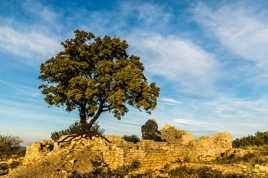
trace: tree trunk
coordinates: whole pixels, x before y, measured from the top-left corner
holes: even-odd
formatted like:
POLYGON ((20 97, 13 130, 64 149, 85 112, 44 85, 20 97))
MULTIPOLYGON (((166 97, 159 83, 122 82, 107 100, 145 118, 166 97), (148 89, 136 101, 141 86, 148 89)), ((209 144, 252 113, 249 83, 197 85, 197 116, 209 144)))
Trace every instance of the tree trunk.
POLYGON ((102 112, 102 107, 100 107, 96 114, 93 118, 94 119, 91 119, 88 125, 89 129, 91 128, 97 119, 98 119, 102 112))
POLYGON ((88 127, 86 114, 86 110, 85 106, 81 106, 80 111, 80 120, 81 126, 83 130, 84 134, 85 133, 88 131, 88 127))

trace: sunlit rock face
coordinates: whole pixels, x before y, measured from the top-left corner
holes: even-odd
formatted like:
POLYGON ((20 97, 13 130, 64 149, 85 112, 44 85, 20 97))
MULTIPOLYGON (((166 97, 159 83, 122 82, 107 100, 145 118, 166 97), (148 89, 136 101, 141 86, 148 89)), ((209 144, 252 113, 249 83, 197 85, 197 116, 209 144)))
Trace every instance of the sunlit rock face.
POLYGON ((193 146, 192 151, 193 157, 197 158, 200 161, 208 161, 213 160, 217 157, 221 155, 223 153, 232 148, 232 138, 231 134, 227 132, 222 132, 224 133, 218 133, 213 136, 202 136, 198 141, 194 142, 193 143, 192 148, 193 146))
POLYGON ((161 140, 165 141, 166 142, 175 144, 176 143, 184 144, 186 145, 190 143, 191 142, 195 141, 195 140, 194 136, 188 133, 183 130, 179 130, 172 126, 165 124, 163 128, 163 129, 160 130, 160 134, 161 140))
MULTIPOLYGON (((204 136, 197 140, 190 134, 182 130, 179 130, 172 126, 167 125, 159 132, 156 120, 149 120, 142 126, 143 140, 137 143, 128 142, 122 139, 118 136, 104 136, 111 141, 110 143, 99 137, 94 137, 91 139, 80 137, 73 139, 66 139, 67 142, 60 143, 50 140, 46 140, 34 143, 30 146, 27 147, 26 155, 24 161, 24 166, 18 171, 18 175, 22 175, 29 170, 43 171, 44 176, 48 171, 50 178, 52 174, 56 176, 69 176, 74 172, 81 175, 89 173, 101 167, 113 170, 117 169, 121 167, 130 165, 134 162, 138 162, 141 165, 140 170, 144 171, 149 170, 154 170, 162 168, 166 164, 171 164, 180 161, 203 161, 214 160, 228 150, 232 148, 232 139, 230 133, 219 133, 213 136, 204 136)), ((59 139, 62 140, 68 136, 63 136, 59 139)))

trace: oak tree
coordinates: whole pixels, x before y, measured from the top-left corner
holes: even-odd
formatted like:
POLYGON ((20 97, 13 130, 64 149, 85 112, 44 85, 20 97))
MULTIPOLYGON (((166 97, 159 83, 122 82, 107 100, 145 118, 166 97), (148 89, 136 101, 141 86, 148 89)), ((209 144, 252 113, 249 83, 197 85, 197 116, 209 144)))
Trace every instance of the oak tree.
POLYGON ((112 38, 108 36, 100 37, 96 37, 93 33, 80 30, 74 30, 75 37, 62 42, 63 50, 40 65, 39 79, 43 82, 39 87, 45 96, 45 101, 50 105, 62 106, 68 111, 78 110, 80 115, 80 120, 84 133, 86 134, 103 112, 111 112, 119 121, 128 111, 128 106, 133 106, 141 111, 143 110, 149 113, 156 107, 157 99, 160 90, 154 82, 149 84, 144 74, 144 67, 138 56, 127 54, 128 45, 126 41, 116 37, 112 38))

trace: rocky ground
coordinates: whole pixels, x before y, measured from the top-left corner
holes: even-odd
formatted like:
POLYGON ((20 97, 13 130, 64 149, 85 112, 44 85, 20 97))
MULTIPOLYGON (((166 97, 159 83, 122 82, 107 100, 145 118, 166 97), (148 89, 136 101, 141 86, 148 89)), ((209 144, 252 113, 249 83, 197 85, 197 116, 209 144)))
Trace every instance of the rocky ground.
POLYGON ((117 136, 105 136, 112 142, 110 143, 99 137, 95 137, 91 140, 83 137, 78 137, 74 139, 66 139, 67 142, 59 142, 68 136, 63 136, 58 142, 50 140, 46 140, 35 143, 27 147, 25 157, 20 161, 23 163, 15 168, 10 167, 8 174, 2 177, 26 178, 35 177, 41 178, 49 177, 53 178, 64 177, 76 178, 83 177, 186 177, 206 178, 221 177, 229 178, 242 177, 257 178, 268 177, 268 147, 257 147, 246 149, 236 149, 232 148, 232 141, 230 133, 219 133, 209 137, 201 137, 198 141, 190 134, 167 125, 159 132, 155 120, 149 120, 142 128, 143 140, 137 143, 128 142, 117 136))

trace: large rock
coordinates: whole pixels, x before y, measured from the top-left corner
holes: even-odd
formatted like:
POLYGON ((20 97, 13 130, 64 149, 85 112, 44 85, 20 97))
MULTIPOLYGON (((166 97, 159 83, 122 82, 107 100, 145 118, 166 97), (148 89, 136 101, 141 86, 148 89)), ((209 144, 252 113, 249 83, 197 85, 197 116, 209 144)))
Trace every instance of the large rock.
POLYGON ((142 139, 147 140, 161 141, 160 132, 158 131, 158 127, 157 123, 155 119, 149 119, 141 128, 142 135, 142 139))
POLYGON ((213 136, 203 136, 197 141, 193 143, 192 147, 192 151, 193 157, 198 158, 199 161, 208 161, 213 160, 217 157, 218 157, 225 152, 230 149, 232 149, 232 138, 231 134, 227 132, 222 132, 224 133, 218 133, 213 136))
POLYGON ((26 147, 25 162, 26 163, 30 162, 34 160, 37 161, 41 161, 43 156, 44 156, 49 152, 53 150, 53 148, 54 142, 51 140, 44 140, 40 142, 36 142, 31 145, 26 147))
POLYGON ((188 144, 191 142, 195 141, 195 139, 192 135, 188 133, 183 130, 179 130, 172 126, 165 124, 163 128, 160 132, 161 135, 160 136, 163 141, 170 143, 178 143, 187 145, 188 144))

